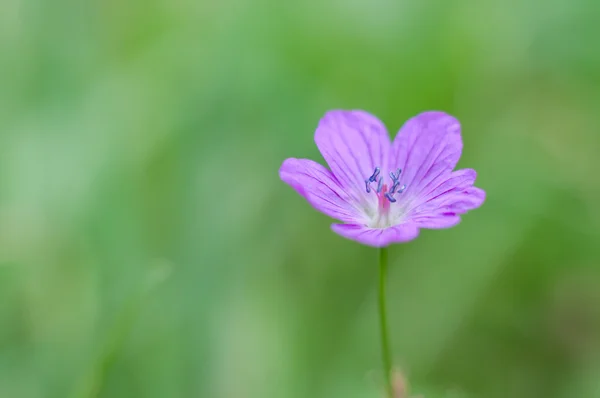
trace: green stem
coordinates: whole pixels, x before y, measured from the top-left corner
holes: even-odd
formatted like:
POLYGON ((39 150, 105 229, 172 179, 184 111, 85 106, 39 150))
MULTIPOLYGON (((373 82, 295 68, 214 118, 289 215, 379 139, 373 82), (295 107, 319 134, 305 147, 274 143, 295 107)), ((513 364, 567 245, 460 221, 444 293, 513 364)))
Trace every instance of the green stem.
POLYGON ((382 349, 383 368, 387 390, 389 398, 393 398, 393 388, 391 382, 392 365, 391 354, 388 332, 386 310, 386 282, 388 257, 387 248, 380 248, 379 255, 379 311, 381 335, 382 349))

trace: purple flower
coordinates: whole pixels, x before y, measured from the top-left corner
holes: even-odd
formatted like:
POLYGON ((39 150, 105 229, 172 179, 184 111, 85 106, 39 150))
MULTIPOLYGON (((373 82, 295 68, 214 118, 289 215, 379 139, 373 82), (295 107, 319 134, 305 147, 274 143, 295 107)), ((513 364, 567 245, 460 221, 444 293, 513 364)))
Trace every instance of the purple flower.
POLYGON ((347 111, 338 110, 328 112, 321 120, 315 133, 315 142, 331 170, 311 160, 291 158, 284 160, 279 172, 281 179, 292 187, 319 211, 342 222, 342 224, 332 224, 333 231, 345 237, 370 246, 384 247, 392 243, 406 242, 416 238, 420 228, 438 229, 452 227, 460 222, 460 215, 481 205, 485 198, 485 191, 473 186, 477 173, 472 169, 453 170, 459 160, 462 150, 461 128, 457 119, 442 112, 424 112, 407 121, 392 143, 384 125, 375 116, 363 111, 347 111))

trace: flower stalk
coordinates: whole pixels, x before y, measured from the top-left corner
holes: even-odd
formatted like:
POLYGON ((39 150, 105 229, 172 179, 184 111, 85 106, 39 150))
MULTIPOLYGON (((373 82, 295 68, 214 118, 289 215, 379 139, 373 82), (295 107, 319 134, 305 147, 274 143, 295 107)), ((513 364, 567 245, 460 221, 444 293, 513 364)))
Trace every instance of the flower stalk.
POLYGON ((393 388, 391 379, 392 369, 391 349, 389 339, 387 322, 386 299, 386 286, 388 262, 388 255, 387 248, 379 248, 379 293, 378 298, 379 308, 380 330, 384 378, 386 385, 387 394, 389 398, 393 398, 393 388))

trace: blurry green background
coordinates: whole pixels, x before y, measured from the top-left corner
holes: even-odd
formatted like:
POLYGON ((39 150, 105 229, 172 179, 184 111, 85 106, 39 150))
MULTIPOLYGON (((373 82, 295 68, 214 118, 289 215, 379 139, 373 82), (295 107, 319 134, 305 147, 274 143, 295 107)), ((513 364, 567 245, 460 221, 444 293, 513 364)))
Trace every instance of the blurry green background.
POLYGON ((395 361, 410 381, 413 393, 429 398, 600 398, 600 5, 596 0, 494 1, 336 1, 317 2, 149 0, 145 1, 1 0, 0 5, 0 398, 74 397, 339 398, 381 398, 381 373, 376 309, 377 252, 331 233, 329 218, 318 213, 278 178, 278 167, 287 156, 321 159, 312 139, 319 117, 332 108, 360 108, 380 116, 393 135, 406 119, 423 110, 438 109, 453 113, 462 121, 465 150, 459 166, 476 168, 488 198, 483 207, 466 215, 458 228, 423 232, 416 241, 390 248, 389 303, 395 361))

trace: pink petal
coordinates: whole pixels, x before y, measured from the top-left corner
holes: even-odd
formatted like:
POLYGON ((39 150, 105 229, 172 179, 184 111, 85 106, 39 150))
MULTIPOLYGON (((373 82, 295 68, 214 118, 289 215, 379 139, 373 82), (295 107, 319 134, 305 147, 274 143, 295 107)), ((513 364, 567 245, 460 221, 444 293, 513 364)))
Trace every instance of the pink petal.
POLYGON ((380 167, 384 173, 391 145, 386 128, 375 116, 363 111, 346 111, 338 110, 327 112, 320 122, 315 134, 315 142, 336 178, 344 189, 360 202, 375 200, 375 195, 367 195, 365 191, 365 180, 372 175, 375 167, 380 167))
POLYGON ((437 186, 422 194, 422 196, 412 203, 409 215, 410 220, 416 223, 419 227, 428 228, 447 228, 456 225, 460 220, 460 215, 478 207, 485 201, 485 192, 481 189, 477 188, 473 186, 476 178, 476 172, 471 169, 463 169, 451 173, 450 177, 443 181, 437 186))
POLYGON ((306 159, 301 159, 289 158, 284 161, 279 171, 280 176, 282 180, 291 186, 311 204, 315 208, 321 212, 333 218, 346 222, 355 222, 362 219, 360 212, 351 204, 349 196, 339 185, 330 171, 316 162, 306 159))
POLYGON ((367 227, 363 225, 349 224, 332 224, 331 229, 338 234, 344 237, 369 246, 378 247, 384 247, 394 243, 400 243, 409 241, 415 239, 419 233, 418 227, 413 222, 382 229, 376 229, 367 227))
POLYGON ((439 185, 440 181, 447 179, 460 158, 463 144, 462 143, 460 125, 457 119, 445 113, 432 111, 422 113, 408 120, 400 130, 392 145, 392 153, 389 160, 389 166, 390 170, 402 169, 401 182, 407 186, 403 195, 408 198, 419 196, 423 190, 439 185))

